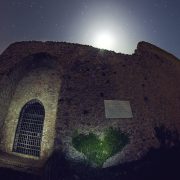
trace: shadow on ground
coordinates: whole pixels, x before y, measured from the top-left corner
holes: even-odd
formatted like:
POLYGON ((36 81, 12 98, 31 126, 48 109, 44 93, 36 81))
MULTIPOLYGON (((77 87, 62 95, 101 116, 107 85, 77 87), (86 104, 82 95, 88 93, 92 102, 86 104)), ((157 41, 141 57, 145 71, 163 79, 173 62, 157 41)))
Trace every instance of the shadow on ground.
POLYGON ((104 169, 100 169, 90 168, 89 166, 81 164, 71 164, 66 161, 64 157, 60 154, 55 153, 47 163, 43 171, 42 175, 39 176, 20 172, 15 171, 3 168, 0 168, 0 179, 3 180, 115 180, 119 179, 124 180, 152 180, 156 179, 163 180, 167 179, 171 180, 180 179, 180 146, 177 146, 170 149, 161 148, 157 150, 153 149, 141 160, 121 165, 109 168, 104 169))

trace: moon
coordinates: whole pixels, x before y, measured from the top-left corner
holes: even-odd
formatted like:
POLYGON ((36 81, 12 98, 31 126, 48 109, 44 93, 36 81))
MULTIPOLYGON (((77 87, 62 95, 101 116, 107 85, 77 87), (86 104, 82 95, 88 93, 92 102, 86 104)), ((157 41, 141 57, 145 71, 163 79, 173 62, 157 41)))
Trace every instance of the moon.
POLYGON ((94 46, 98 48, 103 49, 112 50, 114 48, 115 40, 112 33, 108 32, 101 32, 95 36, 94 42, 94 46))

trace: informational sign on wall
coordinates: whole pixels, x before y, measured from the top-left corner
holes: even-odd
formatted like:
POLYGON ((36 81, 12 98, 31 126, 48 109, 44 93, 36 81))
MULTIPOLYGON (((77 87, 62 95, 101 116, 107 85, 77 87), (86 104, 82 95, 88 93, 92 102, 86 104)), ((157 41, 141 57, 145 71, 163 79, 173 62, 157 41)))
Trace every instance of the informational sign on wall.
POLYGON ((132 110, 131 109, 130 102, 128 101, 112 100, 104 100, 105 110, 105 114, 106 118, 133 118, 132 110))

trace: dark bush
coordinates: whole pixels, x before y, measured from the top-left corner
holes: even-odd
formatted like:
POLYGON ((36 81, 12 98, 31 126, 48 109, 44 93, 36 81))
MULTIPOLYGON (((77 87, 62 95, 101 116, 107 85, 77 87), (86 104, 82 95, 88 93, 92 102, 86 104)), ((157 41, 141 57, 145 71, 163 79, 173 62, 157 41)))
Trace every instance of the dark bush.
POLYGON ((180 140, 178 131, 176 130, 173 131, 167 128, 163 125, 162 125, 158 127, 156 127, 154 128, 155 132, 155 135, 159 142, 161 147, 166 148, 170 148, 172 146, 179 146, 180 144, 180 140))
POLYGON ((73 175, 70 172, 69 165, 68 161, 65 158, 64 154, 59 151, 55 151, 47 161, 44 168, 43 175, 43 180, 60 180, 71 179, 69 178, 73 175))

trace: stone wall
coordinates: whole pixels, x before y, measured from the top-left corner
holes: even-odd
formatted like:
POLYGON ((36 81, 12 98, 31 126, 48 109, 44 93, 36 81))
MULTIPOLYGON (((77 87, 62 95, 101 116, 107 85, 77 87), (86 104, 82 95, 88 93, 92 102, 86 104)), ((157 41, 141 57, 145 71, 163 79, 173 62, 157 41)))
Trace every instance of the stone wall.
MULTIPOLYGON (((13 135, 6 135, 10 128, 15 129, 19 112, 24 103, 31 98, 39 97, 47 107, 52 110, 52 116, 47 121, 51 122, 56 122, 55 130, 56 132, 54 148, 65 152, 69 158, 85 158, 72 147, 72 137, 75 131, 78 130, 83 133, 93 132, 97 134, 110 127, 119 128, 124 132, 128 133, 130 138, 130 142, 121 152, 110 158, 104 163, 104 167, 138 159, 142 157, 151 147, 158 147, 159 143, 155 135, 154 128, 163 124, 168 128, 173 130, 176 129, 180 132, 180 68, 180 63, 176 57, 150 44, 143 42, 139 43, 134 55, 127 55, 119 54, 109 51, 96 49, 92 47, 66 43, 38 42, 23 42, 11 45, 0 57, 0 74, 4 75, 1 79, 1 93, 0 106, 7 99, 5 106, 6 111, 0 112, 1 116, 0 123, 5 124, 4 128, 6 132, 4 138, 8 138, 6 145, 2 144, 1 149, 9 153, 12 146, 13 135), (105 117, 104 100, 116 100, 129 101, 132 109, 133 118, 119 118, 113 119, 105 117), (11 83, 7 83, 3 80, 7 75, 10 69, 12 74, 18 71, 24 79, 17 78, 16 82, 12 89, 16 89, 13 93, 10 91, 11 96, 2 94, 4 89, 8 89, 11 83), (41 68, 42 66, 49 67, 40 71, 29 71, 35 67, 41 68), (50 69, 54 69, 59 74, 53 77, 50 69), (41 71, 44 78, 38 80, 41 76, 37 75, 41 71), (26 69, 30 73, 25 75, 26 69), (47 88, 48 84, 52 88, 47 88), (14 106, 18 103, 19 107, 14 106), (2 121, 6 118, 5 123, 2 121), (42 97, 50 97, 45 99, 42 97), (14 124, 11 124, 12 120, 14 124)), ((43 147, 41 158, 47 157, 51 154, 53 145, 51 143, 49 147, 43 147)), ((48 144, 45 140, 54 142, 54 135, 45 137, 45 134, 42 144, 48 144)), ((54 131, 54 124, 50 127, 46 126, 49 131, 54 131)), ((17 76, 11 75, 12 78, 17 76)))
MULTIPOLYGON (((3 115, 6 113, 6 118, 2 119, 3 127, 1 130, 1 151, 5 153, 11 155, 18 156, 20 157, 13 162, 17 165, 21 163, 21 159, 27 158, 38 160, 39 167, 43 165, 42 164, 51 154, 53 150, 54 144, 55 128, 57 109, 57 104, 60 88, 61 82, 60 73, 56 69, 52 67, 53 61, 52 59, 49 67, 45 62, 46 60, 39 56, 40 64, 37 63, 33 64, 33 60, 26 60, 26 63, 22 63, 17 67, 13 68, 11 73, 9 74, 9 78, 13 81, 5 81, 7 86, 1 86, 4 87, 2 94, 3 98, 1 100, 3 109, 6 112, 1 115, 3 115), (17 125, 22 107, 29 101, 33 99, 37 99, 41 101, 45 109, 45 116, 41 147, 41 151, 40 158, 35 157, 18 153, 12 152, 15 135, 17 125), (6 101, 10 102, 8 108, 7 108, 6 101), (7 93, 3 97, 3 92, 7 93), (6 106, 3 106, 3 102, 6 105, 6 106)), ((30 166, 37 166, 37 161, 35 165, 31 161, 30 166)), ((37 56, 33 58, 37 60, 37 56)))

